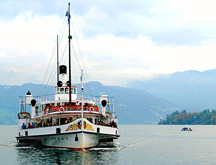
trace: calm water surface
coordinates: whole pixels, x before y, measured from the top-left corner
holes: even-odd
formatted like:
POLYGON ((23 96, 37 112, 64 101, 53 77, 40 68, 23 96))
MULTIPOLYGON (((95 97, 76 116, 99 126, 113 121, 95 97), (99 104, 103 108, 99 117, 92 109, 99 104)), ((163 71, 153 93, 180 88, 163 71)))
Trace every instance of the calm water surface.
POLYGON ((189 126, 194 130, 191 132, 185 132, 179 131, 183 126, 134 125, 120 125, 119 130, 121 137, 116 143, 116 147, 109 148, 103 147, 92 149, 85 153, 77 152, 66 149, 60 149, 38 148, 31 146, 18 146, 14 137, 16 136, 17 126, 0 126, 0 164, 123 164, 189 164, 216 164, 216 126, 189 126))

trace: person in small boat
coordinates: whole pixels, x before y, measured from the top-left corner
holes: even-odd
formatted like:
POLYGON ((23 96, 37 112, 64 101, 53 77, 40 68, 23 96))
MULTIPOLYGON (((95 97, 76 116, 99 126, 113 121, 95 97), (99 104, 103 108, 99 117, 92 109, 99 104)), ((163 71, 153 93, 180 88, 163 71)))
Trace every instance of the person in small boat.
POLYGON ((49 121, 47 124, 47 127, 52 126, 52 125, 49 121))
POLYGON ((67 117, 67 121, 66 119, 65 124, 70 123, 71 122, 69 117, 68 119, 67 117))
POLYGON ((102 125, 102 121, 100 119, 99 124, 100 125, 102 125))
POLYGON ((24 124, 23 122, 22 129, 26 129, 26 127, 25 122, 24 124))
POLYGON ((118 127, 117 126, 116 122, 112 121, 112 123, 110 120, 109 126, 114 128, 118 127))
POLYGON ((44 122, 43 123, 43 127, 47 127, 47 123, 49 122, 46 121, 44 122))
POLYGON ((42 127, 42 123, 40 119, 39 122, 39 127, 42 127))
POLYGON ((100 125, 104 125, 103 121, 100 119, 99 124, 100 125))
POLYGON ((110 121, 107 126, 111 127, 112 123, 111 121, 110 121))
POLYGON ((28 125, 28 129, 33 128, 31 124, 29 122, 28 125))

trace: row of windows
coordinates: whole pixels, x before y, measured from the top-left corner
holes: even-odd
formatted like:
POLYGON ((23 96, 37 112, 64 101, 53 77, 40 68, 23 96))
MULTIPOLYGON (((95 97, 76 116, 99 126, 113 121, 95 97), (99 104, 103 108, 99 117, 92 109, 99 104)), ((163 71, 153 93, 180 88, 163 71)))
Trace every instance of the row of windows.
MULTIPOLYGON (((56 88, 55 90, 55 94, 69 94, 69 88, 68 87, 66 88, 56 88)), ((71 88, 71 94, 76 94, 77 92, 76 93, 76 88, 71 88)))

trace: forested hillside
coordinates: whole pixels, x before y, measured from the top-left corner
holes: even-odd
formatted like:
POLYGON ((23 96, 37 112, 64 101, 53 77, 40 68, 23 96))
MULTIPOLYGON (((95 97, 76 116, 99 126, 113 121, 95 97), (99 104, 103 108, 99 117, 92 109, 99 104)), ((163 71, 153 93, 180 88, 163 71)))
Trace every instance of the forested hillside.
POLYGON ((177 111, 173 112, 172 114, 168 115, 167 116, 165 120, 162 120, 157 124, 161 125, 165 124, 170 125, 183 125, 187 124, 192 125, 201 125, 199 124, 206 125, 204 124, 209 125, 216 124, 216 110, 210 110, 212 111, 206 110, 205 110, 201 112, 197 113, 196 112, 190 113, 192 112, 187 113, 186 110, 185 110, 180 113, 177 111))

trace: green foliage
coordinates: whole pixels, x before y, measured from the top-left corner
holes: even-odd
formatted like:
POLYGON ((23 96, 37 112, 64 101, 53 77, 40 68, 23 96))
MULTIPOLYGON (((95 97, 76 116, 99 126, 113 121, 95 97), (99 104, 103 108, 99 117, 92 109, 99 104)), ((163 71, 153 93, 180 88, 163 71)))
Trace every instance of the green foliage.
POLYGON ((187 113, 186 110, 183 110, 180 114, 178 111, 171 113, 173 114, 167 115, 167 116, 165 120, 162 120, 157 124, 162 125, 164 124, 169 125, 183 125, 187 124, 194 125, 211 125, 216 124, 216 111, 214 110, 213 109, 210 113, 209 109, 208 109, 201 112, 197 113, 196 112, 192 113, 191 112, 187 113))

